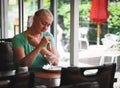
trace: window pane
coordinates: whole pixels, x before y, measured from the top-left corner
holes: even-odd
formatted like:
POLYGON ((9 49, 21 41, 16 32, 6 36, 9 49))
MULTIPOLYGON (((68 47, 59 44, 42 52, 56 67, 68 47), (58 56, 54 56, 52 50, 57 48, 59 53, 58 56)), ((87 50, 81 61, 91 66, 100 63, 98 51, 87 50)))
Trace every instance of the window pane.
POLYGON ((8 38, 9 38, 13 37, 15 32, 14 31, 15 28, 16 32, 17 34, 19 30, 18 24, 19 26, 18 21, 19 23, 18 16, 18 0, 9 0, 8 7, 8 38))
POLYGON ((60 65, 65 66, 69 66, 70 64, 70 54, 69 56, 70 52, 70 1, 64 0, 58 0, 58 11, 57 9, 58 14, 58 18, 57 33, 58 33, 57 36, 57 47, 58 53, 60 57, 60 65))

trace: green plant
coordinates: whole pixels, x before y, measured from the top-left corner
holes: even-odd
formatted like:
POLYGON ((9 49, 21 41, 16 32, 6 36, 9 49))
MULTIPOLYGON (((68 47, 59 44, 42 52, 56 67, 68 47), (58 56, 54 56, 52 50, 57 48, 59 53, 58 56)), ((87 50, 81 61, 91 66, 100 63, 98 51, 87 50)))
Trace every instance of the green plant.
POLYGON ((120 31, 120 2, 114 3, 116 2, 111 2, 109 5, 109 9, 110 15, 108 19, 108 27, 112 33, 116 33, 119 29, 120 31))
POLYGON ((58 10, 58 14, 63 16, 64 17, 64 21, 65 29, 68 29, 66 30, 70 29, 70 5, 66 3, 64 3, 58 10), (63 9, 64 9, 64 10, 63 11, 63 9))

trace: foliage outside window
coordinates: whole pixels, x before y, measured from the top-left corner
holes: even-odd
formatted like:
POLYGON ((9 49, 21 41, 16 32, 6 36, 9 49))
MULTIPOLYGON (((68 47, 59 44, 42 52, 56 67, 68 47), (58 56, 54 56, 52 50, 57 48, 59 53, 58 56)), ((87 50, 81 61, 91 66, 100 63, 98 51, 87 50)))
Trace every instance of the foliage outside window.
POLYGON ((109 9, 110 15, 108 21, 108 27, 111 32, 115 33, 119 31, 120 31, 120 1, 118 2, 113 2, 109 4, 109 9))

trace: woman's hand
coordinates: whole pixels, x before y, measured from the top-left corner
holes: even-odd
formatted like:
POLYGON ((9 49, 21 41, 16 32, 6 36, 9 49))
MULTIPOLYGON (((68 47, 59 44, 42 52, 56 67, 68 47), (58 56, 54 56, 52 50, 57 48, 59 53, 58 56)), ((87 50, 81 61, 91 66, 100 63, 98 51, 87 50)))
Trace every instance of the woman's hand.
POLYGON ((49 43, 50 43, 51 40, 49 36, 44 36, 46 37, 43 37, 38 45, 38 46, 42 46, 43 47, 49 43))
POLYGON ((48 36, 43 37, 42 39, 39 37, 37 38, 31 35, 28 35, 28 39, 30 44, 34 47, 41 46, 43 47, 49 43, 50 43, 50 37, 48 36))
POLYGON ((56 55, 52 54, 50 55, 44 55, 44 56, 49 63, 53 65, 58 65, 58 60, 56 55))
POLYGON ((56 58, 53 62, 52 64, 56 66, 57 66, 59 62, 58 58, 56 58))

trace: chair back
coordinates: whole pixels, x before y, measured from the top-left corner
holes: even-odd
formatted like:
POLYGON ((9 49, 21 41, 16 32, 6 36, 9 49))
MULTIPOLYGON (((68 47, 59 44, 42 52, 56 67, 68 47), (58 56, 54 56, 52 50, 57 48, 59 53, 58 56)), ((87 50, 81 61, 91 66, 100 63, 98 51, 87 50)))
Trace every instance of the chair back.
POLYGON ((14 59, 12 47, 12 39, 0 39, 0 88, 33 88, 34 84, 34 73, 30 72, 24 72, 24 73, 22 72, 16 73, 17 66, 16 65, 14 59))
POLYGON ((87 35, 87 34, 89 30, 89 28, 87 27, 80 27, 79 30, 80 34, 82 34, 87 35))
POLYGON ((1 39, 0 42, 0 71, 14 70, 12 69, 14 69, 13 56, 12 45, 12 41, 9 40, 11 39, 1 39))
POLYGON ((30 72, 25 72, 27 73, 22 73, 16 74, 12 80, 11 81, 11 88, 33 88, 34 84, 34 73, 30 72))
POLYGON ((5 79, 7 80, 0 80, 0 88, 10 88, 10 80, 9 80, 5 79))
POLYGON ((113 41, 117 41, 119 38, 119 36, 115 34, 108 33, 104 35, 104 38, 109 39, 113 41))
POLYGON ((62 88, 113 88, 114 78, 115 71, 116 67, 116 64, 114 63, 110 64, 107 64, 99 66, 89 67, 74 67, 62 68, 61 75, 61 77, 60 88, 64 87, 62 88), (68 87, 65 87, 66 86, 68 87))
POLYGON ((89 46, 88 35, 89 28, 87 27, 80 27, 79 30, 79 47, 80 49, 84 49, 84 48, 87 49, 88 49, 89 46), (84 41, 86 44, 86 48, 85 47, 84 41))
POLYGON ((105 34, 104 38, 101 39, 102 43, 106 48, 119 49, 119 43, 120 45, 119 39, 120 37, 119 36, 114 34, 108 33, 109 34, 105 34))

